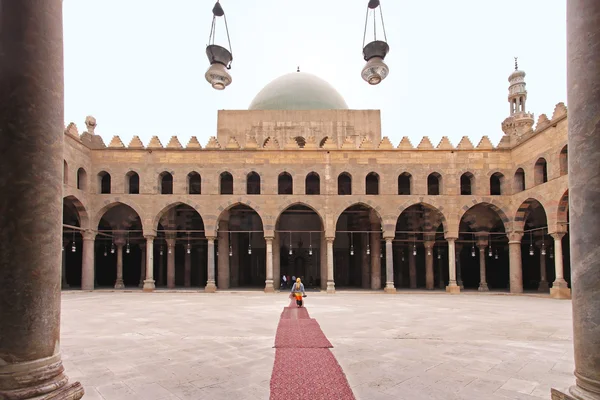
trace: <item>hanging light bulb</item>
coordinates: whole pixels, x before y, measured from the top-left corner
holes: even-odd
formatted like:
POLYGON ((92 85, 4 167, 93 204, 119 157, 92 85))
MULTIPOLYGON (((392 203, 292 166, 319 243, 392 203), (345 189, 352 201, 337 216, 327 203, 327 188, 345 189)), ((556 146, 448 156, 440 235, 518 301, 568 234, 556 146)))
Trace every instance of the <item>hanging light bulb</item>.
POLYGON ((432 252, 431 254, 431 248, 428 247, 427 250, 427 255, 430 256, 431 256, 432 252))
POLYGON ((65 249, 64 246, 64 245, 63 243, 62 249, 63 253, 65 249))
POLYGON ((367 255, 370 255, 371 251, 370 252, 370 247, 369 243, 367 243, 366 252, 367 255))
POLYGON ((289 249, 289 250, 288 254, 291 255, 293 254, 292 246, 290 244, 289 249))
POLYGON ((248 246, 248 254, 251 255, 252 253, 252 248, 250 243, 248 246))
POLYGON ((476 254, 474 245, 472 245, 471 254, 472 257, 476 257, 476 254))
POLYGON ((229 245, 229 255, 231 258, 232 254, 233 256, 232 245, 229 245))
POLYGON ((545 257, 546 253, 545 243, 543 240, 542 242, 541 251, 541 255, 544 255, 545 257))
POLYGON ((438 250, 437 257, 438 260, 441 260, 442 256, 441 258, 441 252, 442 251, 438 250))
POLYGON ((248 251, 248 255, 251 255, 252 253, 251 243, 252 243, 251 233, 249 233, 249 243, 247 253, 248 251))
POLYGON ((380 253, 380 258, 383 258, 383 248, 380 253))
POLYGON ((529 255, 532 256, 535 254, 533 244, 530 244, 529 249, 529 255))
POLYGON ((416 246, 417 245, 413 244, 413 256, 416 256, 417 255, 417 251, 416 246))
POLYGON ((312 256, 313 252, 312 245, 312 234, 313 233, 309 232, 309 256, 312 256))
POLYGON ((72 243, 71 251, 74 253, 76 252, 76 245, 74 240, 72 243))
POLYGON ((171 245, 168 245, 168 254, 172 254, 172 249, 171 245))
POLYGON ((489 247, 488 256, 491 257, 492 257, 493 253, 492 252, 492 247, 490 243, 489 247))
POLYGON ((186 250, 187 254, 191 254, 191 246, 188 242, 186 250))
POLYGON ((386 78, 389 73, 389 68, 384 62, 385 57, 389 51, 389 46, 386 42, 387 39, 379 0, 369 0, 368 4, 367 13, 365 24, 365 33, 363 39, 363 52, 364 60, 368 62, 363 68, 361 74, 362 78, 371 85, 376 85, 386 78), (373 9, 373 24, 374 34, 373 41, 365 45, 365 41, 367 32, 367 26, 369 19, 369 11, 373 9), (383 29, 384 41, 376 39, 377 29, 376 25, 377 19, 375 14, 377 8, 379 8, 381 24, 383 29))
POLYGON ((115 252, 115 246, 113 241, 111 244, 111 254, 114 254, 115 252))
POLYGON ((224 90, 233 80, 227 70, 231 69, 232 55, 231 51, 224 47, 214 44, 215 40, 216 22, 216 17, 224 17, 227 39, 229 45, 229 49, 231 49, 231 45, 229 35, 226 17, 223 9, 218 0, 212 9, 213 17, 209 39, 209 44, 206 49, 207 56, 211 65, 205 74, 206 79, 215 90, 224 90))
POLYGON ((311 257, 313 253, 312 244, 309 244, 309 254, 311 257))
POLYGON ((130 246, 129 242, 127 242, 126 247, 126 253, 129 254, 130 252, 130 246))
POLYGON ((402 249, 401 251, 401 261, 404 262, 405 260, 404 253, 402 249))

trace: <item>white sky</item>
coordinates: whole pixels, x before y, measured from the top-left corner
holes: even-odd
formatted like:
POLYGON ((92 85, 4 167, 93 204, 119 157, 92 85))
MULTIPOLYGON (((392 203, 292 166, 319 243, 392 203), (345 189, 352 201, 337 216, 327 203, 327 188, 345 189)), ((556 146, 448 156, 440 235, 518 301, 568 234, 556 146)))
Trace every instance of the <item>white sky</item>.
POLYGON ((64 0, 66 123, 75 122, 82 133, 85 129, 85 115, 97 117, 97 131, 107 144, 117 134, 127 146, 133 135, 139 135, 145 144, 156 134, 165 146, 172 135, 177 135, 184 146, 193 134, 204 145, 216 132, 217 109, 246 109, 255 95, 270 81, 299 67, 302 71, 318 75, 331 83, 343 96, 351 109, 380 109, 382 113, 382 136, 388 136, 395 145, 407 135, 415 146, 427 135, 435 146, 445 134, 455 146, 463 135, 468 135, 475 146, 484 134, 496 145, 502 136, 501 123, 508 114, 508 77, 514 68, 513 56, 519 56, 519 68, 527 72, 528 110, 538 116, 543 113, 551 117, 555 104, 566 100, 566 9, 564 0, 381 0, 390 52, 386 59, 391 73, 381 85, 373 87, 361 80, 360 72, 364 64, 361 51, 367 0, 221 0, 228 21, 233 49, 232 85, 222 92, 213 90, 204 78, 208 63, 205 53, 211 23, 213 0, 64 0))

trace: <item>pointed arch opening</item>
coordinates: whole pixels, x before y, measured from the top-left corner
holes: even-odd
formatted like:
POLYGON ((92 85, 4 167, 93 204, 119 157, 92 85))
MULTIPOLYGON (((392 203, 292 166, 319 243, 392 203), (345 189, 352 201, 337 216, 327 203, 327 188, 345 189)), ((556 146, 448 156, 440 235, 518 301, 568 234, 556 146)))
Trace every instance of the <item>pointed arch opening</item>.
POLYGON ((338 177, 338 195, 352 195, 352 178, 350 174, 346 172, 342 172, 338 177))
POLYGON ((504 194, 504 188, 505 180, 504 175, 499 172, 496 172, 490 176, 490 195, 500 195, 504 194))
POLYGON ((279 174, 278 179, 278 194, 281 195, 289 195, 293 194, 293 180, 292 176, 288 173, 287 172, 283 172, 279 174))
POLYGON ((329 138, 327 135, 326 137, 325 137, 321 140, 319 144, 319 148, 323 148, 324 146, 327 142, 329 138))
POLYGON ((88 227, 88 216, 87 211, 81 202, 73 196, 68 196, 63 199, 63 226, 62 249, 62 279, 61 286, 63 289, 72 288, 80 288, 82 280, 82 251, 83 241, 82 235, 83 231, 82 227, 88 227))
POLYGON ((568 174, 568 147, 566 144, 561 150, 559 157, 560 175, 562 176, 568 174))
POLYGON ((170 172, 164 171, 159 176, 159 193, 165 195, 173 194, 173 176, 170 172))
POLYGON ((536 291, 545 292, 549 291, 549 283, 554 280, 555 273, 549 266, 548 260, 549 256, 548 248, 551 246, 550 238, 548 235, 548 223, 546 211, 540 201, 533 198, 529 198, 523 202, 517 211, 514 220, 517 228, 521 228, 524 233, 521 242, 522 274, 522 282, 523 290, 528 291, 536 291))
POLYGON ((427 181, 428 195, 440 195, 442 190, 442 177, 439 173, 435 172, 433 172, 428 176, 427 181))
POLYGON ((111 176, 108 172, 104 171, 102 171, 98 173, 98 193, 103 194, 110 194, 111 192, 111 176))
POLYGON ((130 171, 126 174, 125 181, 125 185, 126 193, 131 194, 139 194, 140 192, 140 182, 139 175, 134 171, 130 171))
POLYGON ((320 175, 315 172, 311 172, 306 176, 305 183, 305 194, 308 195, 320 195, 320 175))
POLYGON ((376 172, 371 172, 366 176, 365 181, 365 194, 368 195, 378 195, 379 193, 379 176, 376 172))
POLYGON ((398 195, 411 195, 412 190, 412 176, 409 172, 404 172, 398 176, 398 195))
POLYGON ((515 173, 513 182, 514 192, 514 193, 518 193, 523 191, 526 189, 525 178, 525 173, 523 169, 522 168, 518 168, 515 173))
POLYGON ((84 168, 79 168, 77 172, 77 189, 84 191, 88 190, 87 189, 87 174, 84 168))
POLYGON ((201 175, 195 171, 188 173, 187 178, 188 194, 193 195, 199 195, 202 193, 201 188, 201 182, 202 184, 201 175))
POLYGON ((259 174, 253 171, 249 173, 248 174, 246 180, 247 186, 247 190, 246 190, 248 195, 260 195, 261 193, 261 179, 259 174))
POLYGON ((233 180, 233 176, 228 172, 222 172, 219 179, 220 193, 222 195, 232 195, 233 193, 233 187, 234 185, 233 180))
POLYGON ((473 174, 471 172, 467 172, 463 174, 462 173, 460 180, 460 194, 463 195, 473 195, 474 193, 475 178, 473 174))
POLYGON ((539 158, 536 162, 534 169, 534 183, 535 185, 539 185, 547 182, 548 180, 547 161, 543 158, 539 158))
POLYGON ((63 184, 68 184, 68 164, 66 160, 64 160, 63 169, 63 184))

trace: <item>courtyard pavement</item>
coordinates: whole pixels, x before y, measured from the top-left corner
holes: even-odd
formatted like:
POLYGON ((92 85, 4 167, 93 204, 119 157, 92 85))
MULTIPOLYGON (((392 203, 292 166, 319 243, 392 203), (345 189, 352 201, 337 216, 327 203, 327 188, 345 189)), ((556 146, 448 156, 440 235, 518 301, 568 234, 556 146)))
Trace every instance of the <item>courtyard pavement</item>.
MULTIPOLYGON (((334 347, 332 351, 343 369, 356 396, 359 400, 426 399, 550 399, 550 387, 565 389, 574 383, 572 345, 571 302, 539 297, 471 294, 459 295, 409 293, 396 295, 343 293, 333 294, 309 293, 306 306, 334 347)), ((206 294, 202 293, 157 293, 81 292, 63 292, 61 344, 65 368, 71 380, 78 380, 85 386, 87 400, 268 399, 270 378, 274 360, 274 337, 282 308, 289 303, 286 293, 268 295, 256 292, 206 294)))

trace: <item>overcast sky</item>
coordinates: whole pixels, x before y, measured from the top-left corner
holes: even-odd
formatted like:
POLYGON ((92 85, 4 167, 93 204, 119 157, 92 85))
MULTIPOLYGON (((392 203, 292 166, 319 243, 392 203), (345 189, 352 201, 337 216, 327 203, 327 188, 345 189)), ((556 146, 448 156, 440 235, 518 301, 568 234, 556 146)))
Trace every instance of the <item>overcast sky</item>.
POLYGON ((566 9, 564 0, 433 0, 427 1, 381 0, 390 52, 386 59, 390 69, 390 76, 378 86, 370 86, 359 77, 364 63, 361 52, 367 0, 221 0, 228 20, 233 52, 232 85, 223 91, 216 91, 203 79, 208 63, 205 53, 211 23, 213 0, 64 0, 66 123, 75 122, 81 134, 85 129, 85 115, 97 117, 97 131, 107 144, 117 134, 127 146, 133 135, 139 135, 145 144, 156 134, 165 146, 172 135, 177 135, 184 147, 191 136, 197 136, 203 146, 216 132, 217 109, 246 109, 259 90, 278 76, 295 71, 297 66, 330 82, 342 95, 351 109, 380 109, 382 114, 382 136, 388 136, 396 146, 403 136, 408 136, 415 146, 427 135, 436 146, 442 136, 448 136, 455 146, 467 134, 475 146, 484 134, 496 145, 502 136, 501 123, 508 114, 508 77, 514 68, 513 56, 519 56, 519 68, 527 72, 528 110, 538 116, 543 113, 551 117, 555 104, 566 100, 566 9))

